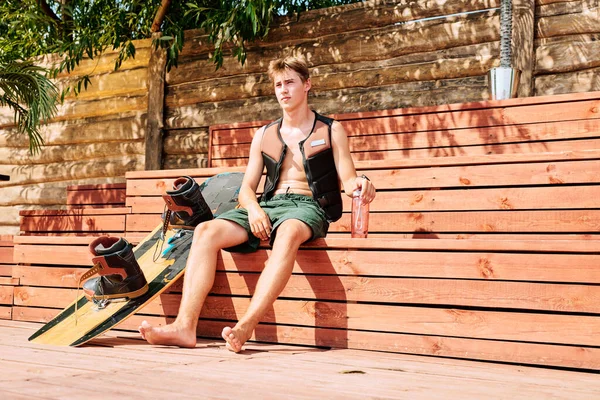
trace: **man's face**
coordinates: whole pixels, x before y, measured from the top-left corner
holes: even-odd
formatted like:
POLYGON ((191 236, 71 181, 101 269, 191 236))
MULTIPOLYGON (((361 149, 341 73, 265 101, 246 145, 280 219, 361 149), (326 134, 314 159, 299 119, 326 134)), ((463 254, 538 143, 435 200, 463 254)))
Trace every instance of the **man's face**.
POLYGON ((311 87, 310 79, 304 82, 303 82, 298 73, 290 69, 286 68, 284 71, 274 76, 274 81, 275 93, 280 106, 284 109, 293 109, 304 102, 306 99, 307 94, 311 87))

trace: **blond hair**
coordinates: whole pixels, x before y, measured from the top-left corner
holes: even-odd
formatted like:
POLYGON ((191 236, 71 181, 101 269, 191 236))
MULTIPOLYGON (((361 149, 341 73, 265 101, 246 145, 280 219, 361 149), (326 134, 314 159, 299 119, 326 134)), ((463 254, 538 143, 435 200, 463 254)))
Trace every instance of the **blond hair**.
POLYGON ((285 72, 286 68, 292 70, 299 74, 302 82, 306 82, 309 78, 308 64, 306 60, 303 56, 299 55, 300 56, 287 56, 282 58, 276 59, 271 61, 268 68, 268 74, 271 80, 274 81, 275 75, 285 72))

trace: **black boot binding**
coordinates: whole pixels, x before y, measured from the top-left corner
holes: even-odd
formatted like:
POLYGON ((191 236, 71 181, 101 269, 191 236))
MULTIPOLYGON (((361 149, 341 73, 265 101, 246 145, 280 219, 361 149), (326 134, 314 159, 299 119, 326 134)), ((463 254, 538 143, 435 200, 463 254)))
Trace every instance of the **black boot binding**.
POLYGON ((93 256, 92 260, 94 267, 87 272, 80 278, 80 282, 98 273, 100 276, 86 281, 82 287, 87 298, 96 302, 117 298, 136 298, 148 292, 148 285, 145 277, 135 258, 131 244, 122 238, 102 236, 96 239, 88 246, 93 256))
POLYGON ((193 228, 202 222, 213 219, 213 215, 201 193, 200 187, 193 178, 186 176, 176 179, 173 185, 173 190, 168 191, 162 196, 166 204, 167 209, 173 213, 168 212, 163 216, 163 220, 168 219, 165 223, 188 228, 193 228))

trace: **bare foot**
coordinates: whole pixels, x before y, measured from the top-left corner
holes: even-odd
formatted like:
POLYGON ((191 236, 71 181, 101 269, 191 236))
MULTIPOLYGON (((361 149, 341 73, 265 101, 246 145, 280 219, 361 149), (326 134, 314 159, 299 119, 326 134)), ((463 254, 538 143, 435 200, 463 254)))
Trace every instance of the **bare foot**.
POLYGON ((241 329, 236 326, 232 329, 231 327, 225 327, 222 332, 222 336, 226 343, 228 350, 238 353, 242 350, 242 347, 249 337, 249 335, 241 329))
POLYGON ((195 331, 188 330, 181 328, 175 324, 171 324, 160 327, 154 327, 144 320, 138 328, 138 330, 144 340, 153 345, 168 345, 182 347, 192 348, 196 346, 196 336, 195 331))

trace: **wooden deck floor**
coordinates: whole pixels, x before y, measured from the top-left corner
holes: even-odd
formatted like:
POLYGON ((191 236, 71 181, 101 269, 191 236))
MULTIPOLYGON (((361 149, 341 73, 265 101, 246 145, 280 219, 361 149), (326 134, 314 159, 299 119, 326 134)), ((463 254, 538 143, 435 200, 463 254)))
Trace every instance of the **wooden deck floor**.
POLYGON ((114 332, 80 348, 42 346, 29 343, 26 338, 38 328, 39 324, 0 320, 0 399, 129 399, 184 398, 297 399, 301 398, 320 399, 574 399, 600 399, 600 378, 597 374, 457 360, 352 350, 328 350, 277 345, 249 344, 245 353, 235 355, 226 350, 221 342, 200 340, 195 350, 148 346, 134 333, 114 332))

